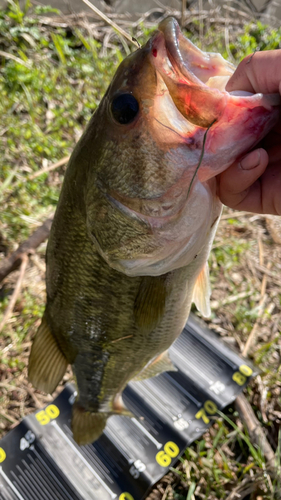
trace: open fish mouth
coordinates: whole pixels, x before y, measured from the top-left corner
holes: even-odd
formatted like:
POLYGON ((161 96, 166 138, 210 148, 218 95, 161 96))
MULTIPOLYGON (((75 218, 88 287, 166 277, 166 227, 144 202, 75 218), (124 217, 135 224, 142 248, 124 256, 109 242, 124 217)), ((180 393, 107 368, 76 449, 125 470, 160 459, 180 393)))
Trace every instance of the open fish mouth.
POLYGON ((225 60, 220 54, 214 53, 207 53, 200 50, 189 40, 183 35, 175 18, 169 18, 161 22, 158 29, 164 35, 167 54, 174 70, 179 74, 185 78, 187 83, 191 83, 198 85, 209 82, 209 78, 221 76, 230 76, 233 72, 235 68, 232 64, 225 60))
POLYGON ((162 77, 176 106, 183 116, 190 122, 201 127, 207 128, 213 123, 220 120, 230 99, 232 104, 243 108, 254 108, 260 106, 268 110, 273 106, 281 105, 280 94, 249 94, 242 91, 231 94, 225 91, 226 84, 236 67, 224 59, 220 54, 203 52, 182 34, 177 21, 173 18, 168 18, 160 23, 158 31, 152 40, 151 51, 155 67, 162 77))
POLYGON ((182 147, 184 160, 173 177, 174 184, 167 183, 166 189, 161 187, 154 196, 148 196, 151 192, 149 182, 146 187, 147 197, 129 197, 112 186, 104 185, 102 190, 110 204, 125 214, 154 227, 164 226, 177 219, 185 209, 188 196, 196 174, 199 182, 205 182, 224 170, 243 153, 254 146, 267 132, 276 120, 277 114, 276 107, 281 103, 279 94, 266 95, 241 92, 228 93, 224 88, 235 69, 234 65, 224 59, 221 54, 203 52, 183 35, 175 18, 168 18, 160 23, 156 32, 143 48, 134 54, 145 54, 149 59, 149 67, 153 66, 157 76, 157 82, 153 106, 149 107, 144 99, 142 107, 147 118, 147 126, 153 118, 153 130, 155 141, 162 148, 168 150, 170 137, 174 137, 171 141, 171 150, 176 145, 182 147), (203 139, 207 129, 208 133, 203 139))

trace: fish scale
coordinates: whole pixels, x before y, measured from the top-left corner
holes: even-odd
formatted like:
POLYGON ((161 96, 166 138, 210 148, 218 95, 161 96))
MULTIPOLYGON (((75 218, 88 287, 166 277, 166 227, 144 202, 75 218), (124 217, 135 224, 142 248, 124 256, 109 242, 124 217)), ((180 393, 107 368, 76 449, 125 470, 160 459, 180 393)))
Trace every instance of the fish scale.
POLYGON ((102 433, 108 417, 114 414, 132 416, 122 401, 122 393, 130 380, 141 380, 175 369, 167 350, 180 334, 187 320, 192 300, 203 314, 208 316, 210 291, 207 261, 220 216, 222 206, 217 196, 217 175, 260 140, 277 121, 280 109, 271 104, 275 100, 260 94, 244 96, 230 94, 223 89, 234 68, 218 54, 202 52, 183 36, 175 19, 169 18, 161 23, 148 42, 121 63, 105 95, 73 152, 66 173, 47 248, 47 303, 42 322, 34 339, 29 360, 29 379, 39 389, 52 393, 71 362, 76 377, 78 396, 73 406, 72 423, 73 436, 78 444, 87 444, 97 439, 102 433))

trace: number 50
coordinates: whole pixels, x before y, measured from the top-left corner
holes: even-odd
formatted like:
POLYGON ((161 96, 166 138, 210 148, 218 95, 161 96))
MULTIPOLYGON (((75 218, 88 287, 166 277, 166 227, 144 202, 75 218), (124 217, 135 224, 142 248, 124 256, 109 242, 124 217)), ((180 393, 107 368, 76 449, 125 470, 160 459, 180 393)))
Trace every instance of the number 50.
POLYGON ((41 425, 45 425, 49 423, 51 419, 52 420, 58 417, 60 413, 60 412, 57 406, 53 404, 46 406, 45 410, 42 410, 35 414, 35 416, 37 420, 41 425))

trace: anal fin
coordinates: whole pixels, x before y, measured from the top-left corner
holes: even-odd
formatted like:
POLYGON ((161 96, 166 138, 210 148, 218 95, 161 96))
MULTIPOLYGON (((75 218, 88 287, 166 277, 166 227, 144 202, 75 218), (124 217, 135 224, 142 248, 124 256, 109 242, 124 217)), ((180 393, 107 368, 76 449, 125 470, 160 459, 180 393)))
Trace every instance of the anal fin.
POLYGON ((55 389, 62 378, 67 368, 68 363, 65 357, 61 351, 54 336, 53 336, 45 318, 43 317, 41 324, 38 329, 33 342, 29 359, 28 374, 29 381, 38 389, 47 393, 52 393, 55 389))
POLYGON ((134 417, 133 413, 125 406, 124 401, 123 403, 122 393, 118 393, 114 398, 112 406, 112 411, 114 414, 121 415, 129 417, 134 417))
POLYGON ((140 381, 149 378, 154 377, 166 371, 177 371, 177 368, 175 367, 170 359, 168 351, 166 350, 147 364, 140 373, 133 378, 133 381, 140 381))

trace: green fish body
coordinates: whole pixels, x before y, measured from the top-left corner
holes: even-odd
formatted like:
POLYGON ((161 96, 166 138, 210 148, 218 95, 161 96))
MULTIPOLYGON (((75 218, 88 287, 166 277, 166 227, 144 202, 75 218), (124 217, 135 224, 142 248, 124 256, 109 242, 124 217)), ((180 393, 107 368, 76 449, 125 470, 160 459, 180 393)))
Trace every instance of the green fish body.
POLYGON ((174 368, 167 354, 168 348, 180 334, 187 320, 192 300, 205 316, 209 314, 209 286, 207 260, 222 208, 216 193, 216 175, 226 168, 274 125, 277 115, 273 107, 260 96, 236 97, 224 92, 224 85, 234 68, 218 55, 201 52, 183 37, 175 20, 168 18, 146 44, 122 62, 110 86, 73 153, 67 169, 47 248, 47 303, 42 322, 34 339, 29 362, 29 378, 36 388, 52 393, 63 376, 68 364, 72 365, 77 382, 78 396, 73 408, 72 427, 74 438, 80 445, 92 442, 100 436, 111 414, 131 415, 122 402, 122 392, 129 381, 143 379, 174 368), (218 75, 225 82, 219 90, 218 75))

